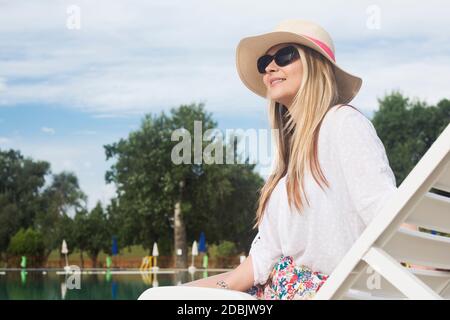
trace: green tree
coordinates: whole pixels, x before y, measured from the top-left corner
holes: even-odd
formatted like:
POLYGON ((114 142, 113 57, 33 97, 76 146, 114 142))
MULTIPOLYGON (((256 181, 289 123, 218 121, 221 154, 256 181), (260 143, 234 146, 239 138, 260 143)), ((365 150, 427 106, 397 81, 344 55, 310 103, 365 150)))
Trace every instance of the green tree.
POLYGON ((403 96, 400 92, 395 91, 379 100, 379 110, 375 112, 372 121, 377 132, 385 147, 392 168, 399 186, 409 173, 430 147, 440 134, 450 122, 450 100, 446 99, 441 100, 436 106, 429 106, 425 102, 416 100, 412 101, 408 98, 403 96))
MULTIPOLYGON (((65 213, 63 213, 62 216, 58 218, 56 226, 56 230, 54 236, 56 240, 54 242, 57 244, 56 247, 60 255, 60 259, 65 258, 61 252, 62 241, 65 240, 68 246, 69 254, 76 249, 75 226, 75 220, 65 213)), ((47 245, 50 241, 46 239, 47 245)))
POLYGON ((258 191, 262 186, 264 181, 258 174, 254 172, 255 164, 235 164, 223 166, 223 170, 226 170, 226 174, 231 186, 231 192, 218 202, 212 211, 208 210, 203 210, 207 215, 201 225, 190 222, 189 228, 193 233, 198 235, 201 231, 205 231, 210 243, 217 243, 223 240, 232 241, 240 252, 245 252, 249 249, 251 242, 256 234, 257 230, 252 230, 251 227, 254 223, 255 214, 257 207, 258 195, 258 191))
MULTIPOLYGON (((217 123, 212 119, 212 115, 204 110, 204 104, 191 104, 172 109, 169 116, 163 112, 158 116, 146 115, 139 130, 131 133, 127 139, 105 146, 107 159, 116 158, 117 161, 106 174, 106 181, 116 183, 118 193, 117 200, 109 209, 112 213, 114 224, 121 223, 128 236, 121 240, 127 244, 141 243, 150 250, 156 240, 164 252, 168 249, 175 253, 174 248, 182 249, 182 256, 178 257, 176 267, 187 267, 187 243, 197 239, 202 229, 208 233, 208 241, 219 241, 219 235, 214 231, 222 229, 238 236, 249 231, 252 223, 236 225, 227 224, 231 221, 250 221, 254 216, 254 203, 249 203, 255 199, 256 191, 262 179, 252 172, 254 166, 242 165, 231 168, 235 165, 194 163, 195 142, 188 146, 191 152, 190 163, 175 164, 171 158, 173 148, 180 141, 171 141, 172 134, 175 130, 183 128, 193 135, 195 121, 200 121, 202 132, 217 128, 217 123), (249 191, 249 202, 242 199, 242 185, 249 191), (234 200, 237 204, 230 205, 234 200), (235 198, 229 198, 233 194, 235 198)), ((219 143, 219 141, 202 141, 200 136, 201 149, 212 143, 219 143)))
POLYGON ((74 239, 76 248, 79 249, 81 265, 81 268, 84 268, 84 257, 83 253, 87 250, 89 240, 87 223, 87 219, 88 213, 86 209, 77 210, 77 211, 74 217, 73 239, 74 239))
POLYGON ((89 212, 84 209, 78 210, 74 217, 73 228, 73 237, 74 247, 78 248, 80 252, 81 267, 84 268, 84 257, 83 253, 87 252, 92 261, 94 269, 97 265, 97 258, 100 251, 110 252, 111 243, 111 230, 109 226, 110 224, 106 213, 103 209, 100 202, 97 202, 96 206, 89 212))
POLYGON ((46 249, 46 256, 48 256, 52 250, 59 247, 63 239, 68 239, 70 235, 65 235, 63 231, 67 229, 64 223, 68 221, 66 216, 74 215, 76 211, 86 208, 86 203, 87 197, 82 191, 79 186, 78 179, 74 173, 70 172, 60 172, 62 173, 52 175, 52 183, 42 192, 41 209, 37 215, 35 222, 36 226, 42 233, 46 235, 45 239, 46 249))
POLYGON ((45 183, 45 176, 49 173, 50 167, 49 163, 44 161, 34 161, 30 158, 26 158, 18 151, 14 150, 4 151, 0 150, 0 253, 5 259, 5 254, 11 238, 22 228, 26 229, 33 226, 37 212, 41 209, 40 195, 45 183))
POLYGON ((97 202, 97 204, 92 210, 87 217, 87 224, 86 229, 88 240, 86 249, 93 263, 94 269, 97 265, 97 259, 98 255, 102 250, 109 253, 111 246, 111 234, 108 221, 107 215, 103 209, 100 202, 97 202))
POLYGON ((3 260, 6 260, 7 249, 9 245, 11 237, 15 234, 20 227, 19 216, 19 210, 16 204, 10 202, 8 198, 5 194, 0 194, 0 249, 1 255, 3 260))

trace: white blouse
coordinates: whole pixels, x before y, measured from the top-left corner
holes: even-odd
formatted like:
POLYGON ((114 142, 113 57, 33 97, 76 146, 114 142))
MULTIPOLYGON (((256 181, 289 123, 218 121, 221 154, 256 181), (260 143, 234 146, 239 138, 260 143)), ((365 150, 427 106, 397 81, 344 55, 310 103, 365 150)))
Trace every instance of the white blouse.
POLYGON ((323 191, 308 172, 305 178, 305 189, 310 205, 305 204, 303 213, 299 214, 292 203, 292 212, 289 208, 284 176, 275 188, 269 200, 256 236, 252 243, 249 254, 253 260, 254 284, 264 284, 268 278, 273 267, 281 255, 292 256, 296 264, 308 266, 314 270, 329 275, 341 260, 382 206, 397 188, 395 178, 389 164, 385 149, 370 120, 356 110, 348 106, 339 107, 333 106, 325 116, 319 133, 318 148, 319 163, 330 186, 323 191))

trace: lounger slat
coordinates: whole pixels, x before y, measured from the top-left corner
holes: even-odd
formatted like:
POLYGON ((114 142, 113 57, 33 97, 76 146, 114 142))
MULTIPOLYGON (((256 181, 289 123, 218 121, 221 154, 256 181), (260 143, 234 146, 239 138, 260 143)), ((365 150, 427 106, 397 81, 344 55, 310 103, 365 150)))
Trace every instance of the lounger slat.
POLYGON ((449 299, 450 301, 450 283, 449 283, 446 288, 442 291, 441 296, 445 299, 449 299))
POLYGON ((437 189, 444 190, 442 191, 450 192, 450 166, 448 163, 447 166, 443 173, 440 176, 434 186, 437 189))
POLYGON ((414 209, 407 219, 406 222, 414 225, 423 227, 431 230, 442 231, 440 232, 450 233, 450 198, 441 195, 428 192, 414 209))
MULTIPOLYGON (((369 294, 378 297, 387 297, 391 299, 404 299, 405 297, 398 289, 380 275, 371 269, 366 269, 351 288, 367 295, 369 294)), ((422 270, 409 268, 405 268, 406 271, 411 272, 416 276, 435 292, 439 294, 446 288, 450 281, 450 272, 446 272, 430 270, 422 270)))
MULTIPOLYGON (((376 296, 364 291, 360 291, 355 289, 351 289, 344 295, 343 299, 346 300, 393 300, 393 299, 397 300, 396 298, 392 298, 381 296, 376 296)), ((404 298, 398 298, 401 299, 406 299, 404 298)))
POLYGON ((441 269, 450 270, 450 238, 441 236, 434 235, 418 231, 409 230, 404 228, 400 228, 384 247, 383 249, 398 261, 441 269))

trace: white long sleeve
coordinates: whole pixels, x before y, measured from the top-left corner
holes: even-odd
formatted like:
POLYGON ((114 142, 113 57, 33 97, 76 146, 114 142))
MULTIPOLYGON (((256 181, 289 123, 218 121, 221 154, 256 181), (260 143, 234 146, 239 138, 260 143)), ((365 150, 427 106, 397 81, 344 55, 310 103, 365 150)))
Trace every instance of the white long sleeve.
POLYGON ((373 125, 364 115, 355 110, 347 110, 342 114, 335 138, 332 144, 337 150, 337 154, 342 171, 345 179, 348 192, 358 213, 361 217, 366 225, 371 221, 378 211, 379 207, 385 203, 387 199, 396 189, 395 177, 389 165, 384 146, 379 138, 373 125))
POLYGON ((277 227, 273 227, 278 225, 276 208, 278 207, 278 203, 272 201, 267 207, 264 214, 256 236, 252 243, 249 255, 251 255, 252 259, 254 276, 254 285, 259 284, 264 284, 267 280, 273 267, 278 259, 282 254, 280 240, 277 227))
POLYGON ((259 231, 252 244, 249 252, 252 257, 254 273, 254 284, 264 284, 280 255, 292 256, 296 264, 305 265, 316 271, 330 274, 342 259, 370 222, 397 189, 394 175, 389 165, 385 149, 372 124, 364 115, 349 106, 339 108, 335 106, 325 115, 319 132, 318 147, 319 163, 330 187, 322 190, 307 170, 304 183, 310 206, 305 205, 303 212, 299 214, 295 209, 290 209, 288 205, 285 176, 280 180, 269 199, 259 231))

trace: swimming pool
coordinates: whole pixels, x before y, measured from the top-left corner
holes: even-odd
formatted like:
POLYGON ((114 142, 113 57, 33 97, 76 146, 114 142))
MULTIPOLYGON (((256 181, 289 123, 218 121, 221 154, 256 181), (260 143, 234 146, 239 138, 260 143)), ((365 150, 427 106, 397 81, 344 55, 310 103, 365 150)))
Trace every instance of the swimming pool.
POLYGON ((168 269, 166 270, 161 270, 157 273, 141 273, 137 270, 117 271, 108 272, 104 270, 99 270, 83 271, 79 276, 79 285, 67 274, 60 270, 52 270, 4 271, 0 272, 0 300, 27 300, 31 299, 44 300, 79 300, 83 299, 108 300, 136 300, 143 291, 154 286, 165 286, 188 282, 227 271, 198 271, 194 273, 168 269))

